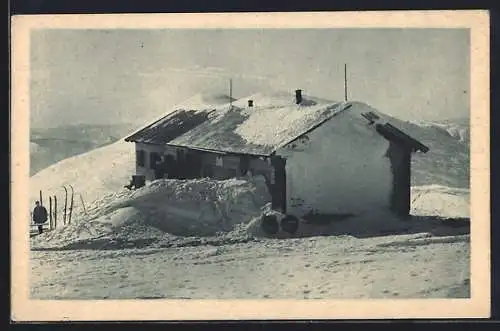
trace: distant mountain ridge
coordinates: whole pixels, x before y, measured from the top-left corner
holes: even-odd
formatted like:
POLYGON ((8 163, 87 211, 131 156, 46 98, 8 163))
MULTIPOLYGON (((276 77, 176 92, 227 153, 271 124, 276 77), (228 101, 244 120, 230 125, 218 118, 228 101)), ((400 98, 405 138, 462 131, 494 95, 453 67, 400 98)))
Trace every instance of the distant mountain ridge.
POLYGON ((440 130, 463 143, 470 144, 470 118, 457 118, 455 119, 450 119, 439 121, 411 121, 408 123, 412 123, 422 127, 434 128, 439 131, 440 130))
POLYGON ((136 128, 137 124, 125 123, 124 124, 100 125, 83 124, 62 126, 50 128, 32 128, 30 134, 30 175, 34 175, 41 170, 57 162, 72 156, 88 152, 93 149, 101 147, 112 143, 120 139, 136 128))
POLYGON ((437 121, 407 121, 398 123, 400 128, 424 142, 430 149, 428 153, 423 155, 415 155, 412 159, 412 185, 430 185, 435 184, 444 185, 452 187, 470 187, 470 126, 468 118, 460 118, 437 121))

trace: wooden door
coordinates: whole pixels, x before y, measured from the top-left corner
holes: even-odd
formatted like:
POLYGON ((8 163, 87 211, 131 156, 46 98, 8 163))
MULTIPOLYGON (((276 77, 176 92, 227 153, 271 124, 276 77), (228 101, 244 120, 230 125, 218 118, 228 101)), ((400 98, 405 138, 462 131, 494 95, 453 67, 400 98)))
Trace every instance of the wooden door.
POLYGON ((391 208, 398 216, 403 217, 409 216, 411 205, 410 193, 411 179, 411 151, 395 143, 391 143, 390 146, 388 155, 390 159, 393 178, 391 198, 391 208))
POLYGON ((286 213, 286 159, 279 156, 272 156, 271 159, 271 163, 274 169, 274 176, 272 176, 271 183, 272 207, 286 213))

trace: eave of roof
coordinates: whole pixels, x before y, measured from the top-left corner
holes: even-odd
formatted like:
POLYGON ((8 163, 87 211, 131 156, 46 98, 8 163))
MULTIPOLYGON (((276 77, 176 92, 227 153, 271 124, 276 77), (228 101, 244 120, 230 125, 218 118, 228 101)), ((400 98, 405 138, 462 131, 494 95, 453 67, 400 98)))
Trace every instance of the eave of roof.
POLYGON ((376 128, 377 132, 389 140, 398 143, 400 143, 411 148, 413 152, 422 151, 420 152, 426 153, 429 151, 429 147, 426 146, 419 141, 415 139, 408 135, 389 123, 383 124, 376 124, 376 128))

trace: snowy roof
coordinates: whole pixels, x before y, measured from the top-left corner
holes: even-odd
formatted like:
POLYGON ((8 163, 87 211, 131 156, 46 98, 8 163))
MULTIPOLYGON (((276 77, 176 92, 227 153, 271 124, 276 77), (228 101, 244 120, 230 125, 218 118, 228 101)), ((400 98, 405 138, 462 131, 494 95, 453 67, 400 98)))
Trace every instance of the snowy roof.
MULTIPOLYGON (((211 115, 208 120, 173 140, 169 144, 205 150, 211 150, 234 153, 261 155, 268 155, 295 138, 301 135, 313 127, 320 124, 342 110, 344 105, 338 102, 318 103, 309 99, 305 99, 303 105, 296 105, 293 98, 287 102, 268 103, 261 105, 262 99, 255 98, 255 107, 244 107, 241 100, 236 101, 231 109, 218 110, 211 115)), ((242 101, 246 103, 249 98, 246 98, 242 101)))
POLYGON ((224 102, 230 100, 225 98, 210 98, 221 103, 206 105, 207 99, 197 95, 178 107, 191 107, 190 110, 180 109, 143 129, 126 139, 130 141, 170 145, 210 151, 267 156, 304 134, 311 131, 336 115, 346 110, 353 116, 360 120, 378 124, 377 128, 383 127, 382 132, 378 129, 379 133, 389 139, 396 137, 398 142, 410 144, 412 149, 425 151, 426 147, 417 141, 393 127, 385 127, 388 117, 362 102, 337 102, 304 95, 301 104, 295 104, 295 95, 288 93, 257 93, 235 101, 230 105, 224 102), (247 100, 253 100, 254 106, 248 107, 247 100))
POLYGON ((212 110, 190 110, 178 109, 135 133, 126 138, 125 141, 131 142, 136 142, 154 144, 165 144, 202 123, 208 119, 208 116, 212 110))
POLYGON ((207 120, 209 114, 217 108, 235 100, 226 95, 203 93, 194 95, 176 106, 174 111, 139 130, 127 137, 124 141, 156 144, 165 144, 207 120))

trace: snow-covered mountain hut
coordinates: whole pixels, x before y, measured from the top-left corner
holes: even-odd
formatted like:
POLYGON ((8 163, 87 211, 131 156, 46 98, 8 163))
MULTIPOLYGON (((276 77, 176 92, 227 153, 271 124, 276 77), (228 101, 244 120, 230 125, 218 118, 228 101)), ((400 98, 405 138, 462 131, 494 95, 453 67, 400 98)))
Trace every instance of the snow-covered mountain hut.
POLYGON ((266 179, 272 198, 273 207, 289 214, 301 217, 313 215, 355 215, 374 210, 387 209, 401 216, 408 216, 410 208, 410 183, 411 155, 415 152, 427 152, 429 148, 389 123, 390 118, 362 102, 333 102, 303 95, 301 89, 294 93, 257 94, 230 102, 227 97, 214 98, 219 104, 204 102, 206 98, 198 96, 189 102, 181 105, 173 112, 124 139, 136 144, 136 175, 143 175, 149 181, 156 177, 183 178, 212 177, 218 179, 256 175, 263 175, 266 179))

